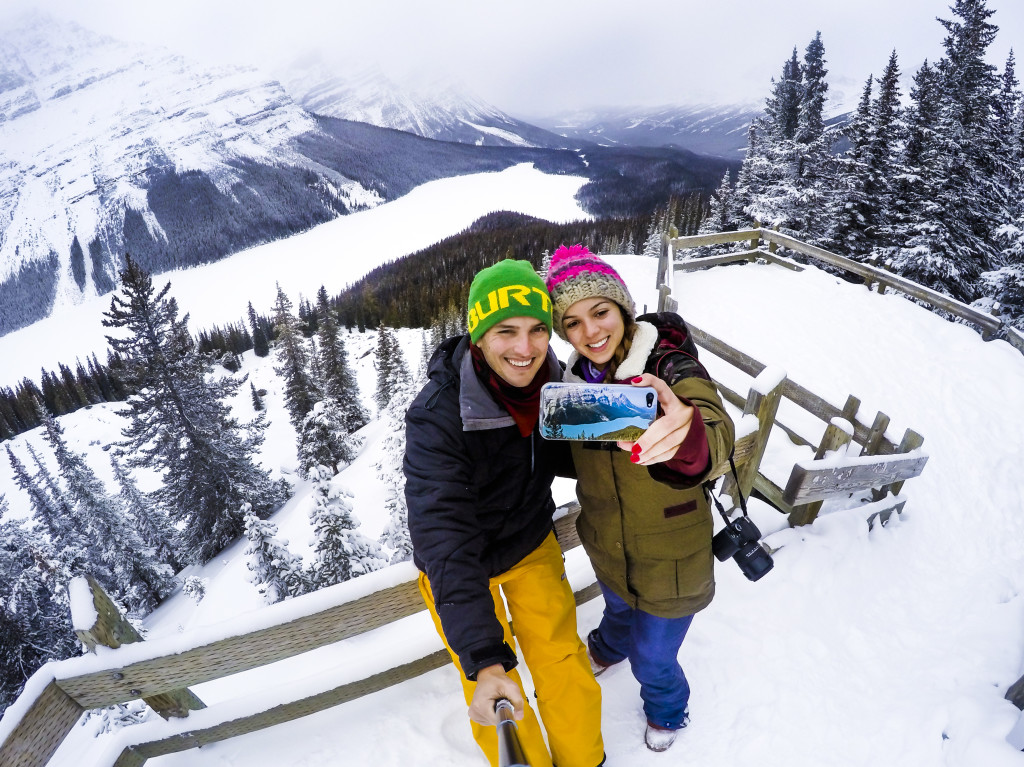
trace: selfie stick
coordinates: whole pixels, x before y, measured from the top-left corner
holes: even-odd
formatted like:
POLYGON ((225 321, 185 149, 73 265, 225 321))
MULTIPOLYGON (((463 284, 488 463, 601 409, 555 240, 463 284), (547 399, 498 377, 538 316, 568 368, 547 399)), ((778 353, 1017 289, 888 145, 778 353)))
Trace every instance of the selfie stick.
POLYGON ((498 720, 496 725, 498 741, 498 767, 531 767, 527 761, 518 737, 518 729, 514 717, 514 707, 508 699, 500 698, 495 702, 495 710, 498 720))

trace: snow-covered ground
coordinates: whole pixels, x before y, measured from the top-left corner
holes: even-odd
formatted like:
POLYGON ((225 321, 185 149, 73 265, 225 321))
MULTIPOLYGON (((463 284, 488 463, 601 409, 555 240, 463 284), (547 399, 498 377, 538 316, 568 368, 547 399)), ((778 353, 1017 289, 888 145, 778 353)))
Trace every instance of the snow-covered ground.
MULTIPOLYGON (((1002 342, 985 343, 973 330, 944 321, 896 295, 877 295, 811 268, 797 274, 773 265, 743 265, 678 276, 675 295, 686 319, 841 406, 849 393, 863 400, 859 420, 870 422, 878 409, 892 417, 888 438, 898 441, 908 426, 923 434, 930 460, 922 476, 907 482, 905 514, 869 531, 862 512, 828 507, 813 526, 791 531, 780 514, 754 500, 750 512, 776 551, 774 570, 756 584, 746 581, 732 561, 716 565, 719 592, 711 606, 697 616, 680 655, 693 689, 690 726, 665 755, 646 751, 638 688, 627 668, 617 667, 601 677, 608 765, 779 765, 1002 767, 1024 764, 1024 755, 1006 741, 1020 714, 1002 695, 1024 670, 1024 507, 1018 468, 1024 449, 1024 356, 1002 342)), ((149 762, 156 767, 314 767, 328 764, 479 766, 455 672, 448 666, 392 688, 285 725, 149 762)), ((198 686, 194 691, 212 708, 241 709, 258 695, 300 695, 441 647, 424 612, 363 636, 254 672, 198 686)), ((198 573, 210 580, 206 598, 197 606, 178 593, 145 620, 150 642, 182 641, 255 623, 267 609, 300 610, 317 595, 264 609, 247 579, 239 541, 198 573)), ((386 521, 374 463, 380 458, 381 424, 368 425, 363 453, 335 480, 354 492, 354 509, 368 535, 376 535, 386 521)), ((90 737, 91 723, 76 729, 51 761, 51 767, 97 765, 119 737, 137 737, 166 727, 158 718, 115 736, 90 737)), ((114 407, 96 407, 63 418, 73 448, 87 450, 96 469, 106 467, 100 446, 117 434, 114 407)), ((279 391, 267 398, 274 424, 263 457, 274 473, 294 466, 294 437, 281 410, 279 391)), ((641 306, 656 304, 654 260, 612 256, 641 306)), ((300 483, 294 498, 272 518, 299 549, 308 537, 309 488, 300 483)), ((365 397, 373 392, 372 333, 345 336, 365 397)), ((767 472, 782 484, 793 462, 809 455, 775 432, 769 447, 767 472)), ((751 381, 709 355, 702 355, 712 374, 743 392, 751 381)), ((580 549, 568 554, 569 577, 577 589, 593 577, 580 549)), ((260 386, 274 385, 268 363, 245 355, 244 368, 260 386)), ((600 598, 579 608, 581 636, 600 620, 600 598)), ((417 330, 400 333, 409 364, 417 365, 421 340, 417 330)), ((290 279, 295 271, 281 260, 269 260, 267 303, 274 279, 290 279)), ((408 576, 398 570, 374 574, 342 586, 408 576)), ((193 310, 175 278, 172 290, 185 310, 193 310)), ((572 483, 558 482, 558 501, 569 497, 572 483)), ((18 509, 26 504, 16 489, 7 495, 18 509)), ((310 295, 323 279, 315 278, 300 287, 310 295)), ((0 491, 6 489, 8 467, 0 465, 0 491)), ((189 718, 198 727, 206 711, 189 718)))

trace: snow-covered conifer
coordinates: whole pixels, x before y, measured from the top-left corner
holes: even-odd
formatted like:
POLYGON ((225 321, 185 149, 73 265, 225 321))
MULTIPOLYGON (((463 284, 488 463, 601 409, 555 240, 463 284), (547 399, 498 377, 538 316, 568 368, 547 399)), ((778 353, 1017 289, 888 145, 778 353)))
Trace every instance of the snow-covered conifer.
POLYGON ((315 589, 333 585, 381 568, 387 564, 385 557, 378 544, 360 533, 358 529, 359 523, 352 511, 350 492, 332 481, 333 472, 327 467, 322 466, 311 471, 314 482, 314 505, 310 512, 310 519, 314 534, 314 559, 307 575, 315 589))
POLYGON ((120 488, 120 500, 145 545, 151 549, 156 560, 169 566, 174 570, 180 569, 182 565, 177 552, 177 533, 165 512, 146 494, 141 491, 133 478, 124 468, 114 454, 109 457, 115 480, 120 488))
POLYGON ((251 302, 249 301, 247 311, 252 334, 254 355, 258 357, 265 357, 269 355, 269 342, 265 333, 259 321, 251 302))
POLYGON ((297 432, 301 429, 302 422, 320 396, 310 371, 310 360, 307 342, 302 333, 302 323, 292 312, 292 303, 278 284, 276 301, 274 306, 275 348, 277 363, 275 370, 285 380, 284 398, 291 422, 297 432))
POLYGON ((302 571, 301 559, 287 549, 287 541, 277 538, 278 527, 270 520, 261 520, 246 503, 241 510, 245 525, 245 534, 249 542, 245 552, 247 566, 251 573, 249 579, 269 605, 303 593, 307 590, 305 577, 302 571))
POLYGON ((378 328, 378 342, 376 350, 376 368, 378 378, 375 399, 378 409, 378 414, 382 413, 391 399, 398 390, 409 382, 409 374, 404 358, 393 331, 382 324, 378 328))
POLYGON ((208 583, 208 579, 193 575, 185 578, 182 583, 182 593, 194 602, 198 604, 205 596, 208 583))
POLYGON ((354 442, 357 438, 348 433, 343 412, 336 401, 328 398, 317 402, 303 422, 299 435, 299 466, 301 474, 308 477, 311 470, 320 465, 327 465, 335 474, 339 469, 339 464, 349 462, 354 458, 357 446, 354 442))
POLYGON ((91 572, 104 587, 131 610, 143 614, 149 613, 175 586, 172 569, 154 557, 154 549, 146 544, 131 521, 120 498, 109 494, 105 487, 85 460, 85 456, 70 449, 65 439, 63 429, 57 421, 47 413, 44 417, 45 437, 54 454, 71 502, 76 505, 77 517, 83 520, 86 528, 91 572), (112 581, 104 582, 108 572, 112 581))
POLYGON ((406 431, 405 418, 408 408, 427 379, 425 374, 399 387, 383 414, 385 437, 382 441, 382 456, 376 465, 378 476, 386 487, 385 506, 388 512, 388 519, 379 542, 391 551, 390 563, 411 559, 412 546, 408 528, 408 509, 405 496, 405 479, 403 464, 406 445, 406 431))
MULTIPOLYGON (((736 230, 734 206, 735 200, 734 190, 729 171, 726 170, 718 187, 710 197, 708 209, 701 221, 697 233, 703 235, 736 230)), ((702 246, 694 251, 692 257, 710 256, 729 249, 732 245, 724 244, 722 245, 702 246)))
POLYGON ((317 337, 319 344, 318 356, 322 380, 323 397, 332 399, 338 407, 343 428, 347 432, 354 432, 369 423, 369 415, 360 400, 359 389, 355 376, 349 365, 346 351, 335 312, 331 309, 325 287, 321 286, 317 296, 317 306, 318 322, 317 337))
POLYGON ((120 330, 117 336, 108 336, 108 344, 123 361, 122 374, 135 391, 122 414, 130 420, 118 449, 130 468, 146 467, 161 474, 163 483, 153 496, 172 520, 181 525, 181 555, 188 562, 205 563, 243 532, 242 504, 250 504, 257 516, 267 516, 287 497, 287 489, 253 461, 256 452, 263 440, 266 424, 262 413, 245 426, 232 417, 226 401, 235 394, 242 381, 231 376, 207 379, 212 361, 199 352, 187 329, 187 317, 179 319, 176 300, 168 296, 170 282, 157 293, 147 272, 129 257, 121 275, 121 288, 114 297, 103 325, 120 330))

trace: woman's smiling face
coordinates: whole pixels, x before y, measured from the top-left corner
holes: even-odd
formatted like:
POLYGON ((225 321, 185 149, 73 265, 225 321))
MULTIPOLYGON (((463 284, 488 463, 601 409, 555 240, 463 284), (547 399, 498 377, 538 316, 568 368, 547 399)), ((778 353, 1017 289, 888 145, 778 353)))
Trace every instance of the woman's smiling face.
POLYGON ((598 297, 581 300, 573 304, 562 314, 562 328, 568 340, 578 353, 586 357, 599 369, 603 369, 612 358, 623 338, 625 327, 621 311, 617 304, 608 298, 598 297))

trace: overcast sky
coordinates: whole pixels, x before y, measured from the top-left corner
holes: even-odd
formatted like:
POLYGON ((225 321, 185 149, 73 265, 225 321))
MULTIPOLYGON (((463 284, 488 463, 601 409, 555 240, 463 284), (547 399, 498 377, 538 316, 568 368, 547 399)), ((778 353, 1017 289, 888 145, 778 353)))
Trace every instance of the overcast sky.
MULTIPOLYGON (((761 102, 795 45, 801 55, 817 30, 822 33, 832 91, 846 93, 853 104, 869 74, 880 74, 894 48, 907 78, 925 60, 941 57, 944 30, 935 17, 951 19, 952 0, 863 0, 833 3, 826 0, 570 0, 516 0, 501 4, 477 0, 179 0, 164 3, 136 0, 2 0, 5 6, 35 7, 117 37, 160 44, 194 57, 267 66, 313 48, 324 48, 346 63, 378 63, 391 75, 409 71, 458 75, 479 97, 516 116, 533 116, 594 105, 647 105, 710 102, 761 102)), ((1001 71, 1010 47, 1024 48, 1024 0, 988 0, 1000 30, 989 58, 1001 71)))

